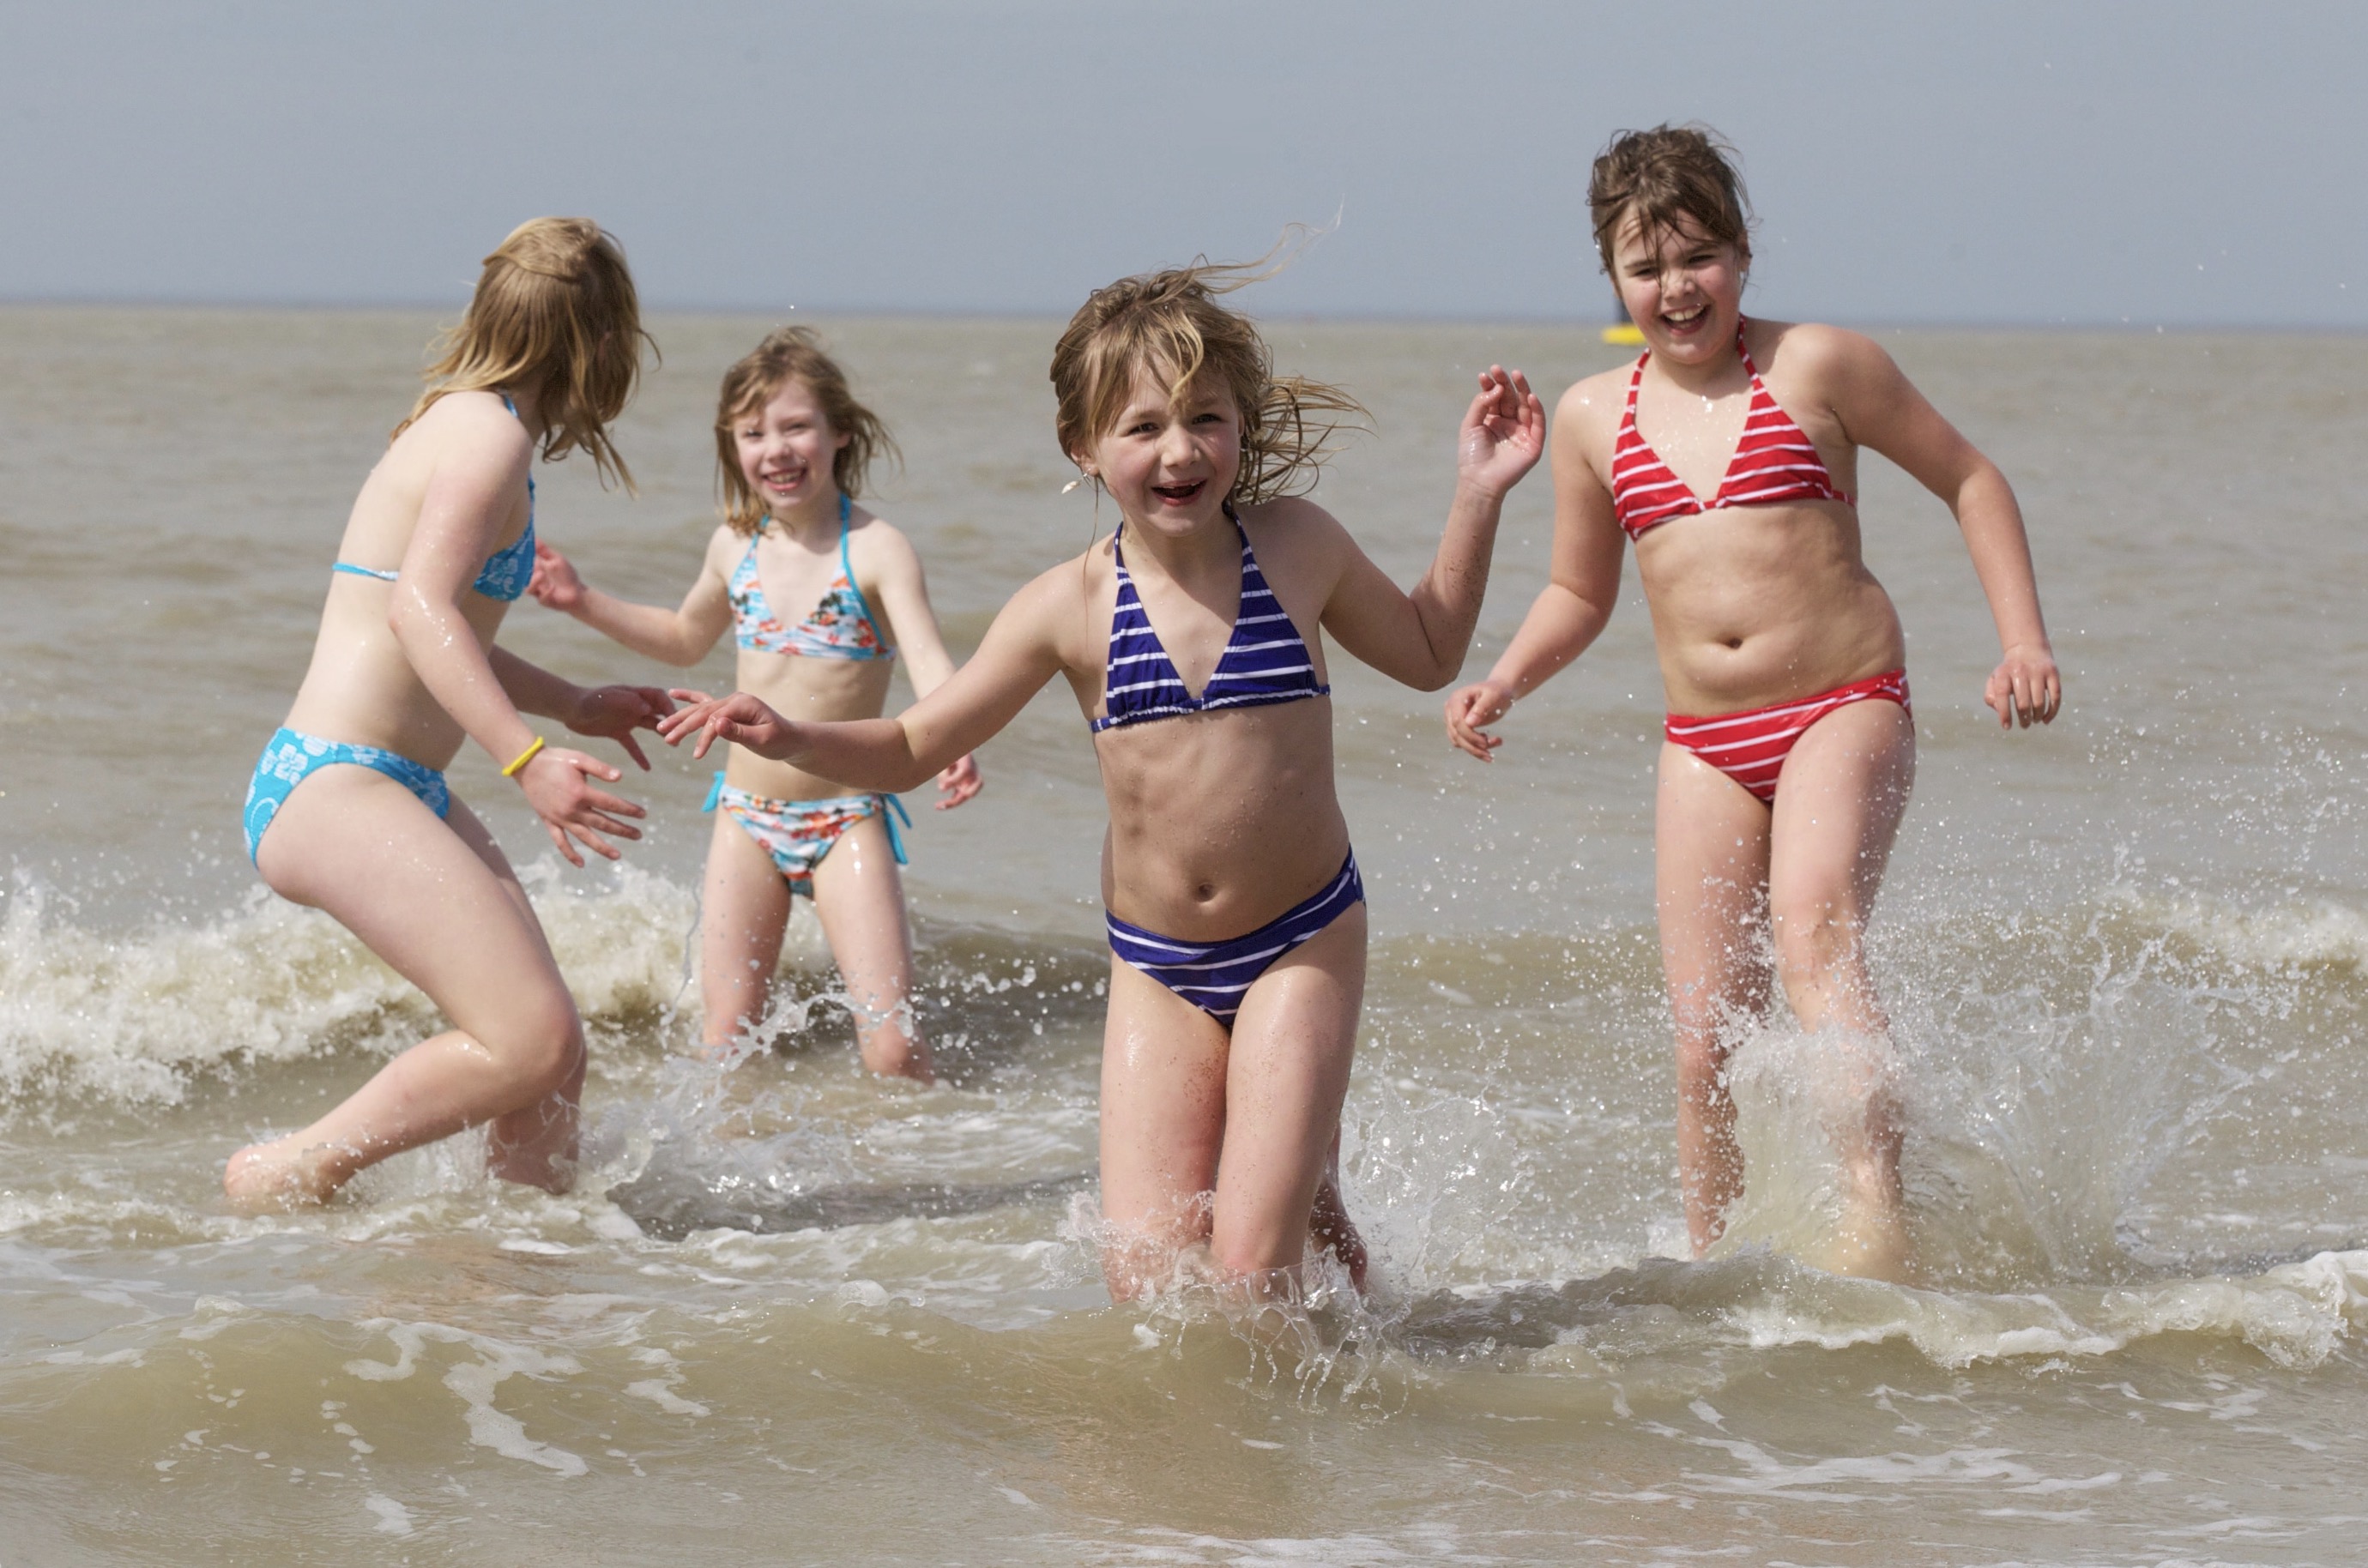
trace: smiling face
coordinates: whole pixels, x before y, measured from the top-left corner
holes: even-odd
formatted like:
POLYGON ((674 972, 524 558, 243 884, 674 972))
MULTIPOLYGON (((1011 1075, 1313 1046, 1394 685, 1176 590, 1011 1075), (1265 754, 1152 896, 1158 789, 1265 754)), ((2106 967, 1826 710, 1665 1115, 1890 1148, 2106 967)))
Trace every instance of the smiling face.
POLYGON ((1173 399, 1165 379, 1146 366, 1137 368, 1130 392, 1112 426, 1096 437, 1089 450, 1076 455, 1080 467, 1101 482, 1129 523, 1173 537, 1183 537, 1220 517, 1241 466, 1242 421, 1229 390, 1213 376, 1202 374, 1173 399))
POLYGON ((1623 303, 1652 350, 1684 364, 1706 363, 1732 347, 1736 333, 1748 256, 1732 243, 1713 239, 1691 219, 1680 216, 1674 224, 1649 234, 1633 216, 1620 225, 1613 249, 1613 272, 1623 303))
POLYGON ((851 441, 851 433, 835 430, 821 403, 803 380, 793 377, 784 381, 762 403, 744 411, 734 422, 734 449, 742 475, 763 508, 777 517, 815 499, 835 502, 838 488, 833 473, 834 458, 851 441))

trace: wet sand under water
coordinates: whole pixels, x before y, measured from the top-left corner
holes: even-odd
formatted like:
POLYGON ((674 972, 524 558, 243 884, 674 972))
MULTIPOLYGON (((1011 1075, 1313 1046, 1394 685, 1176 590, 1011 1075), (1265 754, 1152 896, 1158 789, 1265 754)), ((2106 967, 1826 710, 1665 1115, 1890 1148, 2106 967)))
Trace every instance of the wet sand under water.
MULTIPOLYGON (((1598 651, 1521 710, 1498 767, 1460 765, 1438 736, 1436 699, 1335 667, 1342 791, 1372 898, 1373 980, 1345 1136, 1347 1186, 1374 1252, 1374 1294, 1243 1322, 1196 1291, 1112 1308, 1093 1257, 1100 800, 1082 722, 1054 691, 985 752, 988 793, 913 835, 925 1015, 947 1074, 927 1091, 863 1079, 810 915, 794 926, 772 1046, 729 1074, 684 1059, 704 777, 677 756, 638 783, 655 826, 620 870, 561 868, 479 758, 452 778, 521 859, 594 1038, 585 1181, 563 1199, 488 1187, 467 1139, 388 1163, 324 1212, 242 1221, 219 1203, 220 1162, 240 1142, 305 1121, 435 1023, 427 1005, 325 920, 263 895, 236 837, 245 777, 294 688, 350 494, 411 396, 424 315, 0 310, 0 1561, 35 1562, 2358 1562, 2368 1408, 2368 859, 2361 834, 2368 557, 2345 473, 2368 389, 2355 345, 2283 337, 1885 334, 1907 370, 2013 478, 2030 516, 2071 701, 2053 733, 2000 738, 1976 702, 1996 643, 1946 512, 1878 462, 1865 479, 1869 556, 1907 623, 1921 752, 1918 793, 1872 937, 1915 1110, 1907 1168, 1924 1280, 1913 1290, 1834 1278, 1789 1261, 1827 1179, 1814 1131, 1827 1051, 1777 1021, 1738 1058, 1754 1198, 1720 1256, 1680 1262, 1667 1020, 1650 920, 1650 778, 1659 715, 1646 619, 1633 590, 1598 651), (156 488, 121 484, 130 438, 156 488)), ((951 642, 966 650, 1007 594, 1094 526, 1050 438, 1049 323, 856 319, 823 324, 907 451, 880 506, 920 544, 951 642)), ((1344 324, 1274 328, 1279 363, 1346 382, 1378 416, 1318 492, 1402 581, 1420 570, 1450 489, 1452 427, 1472 367, 1518 362, 1548 389, 1611 361, 1583 329, 1344 324)), ((606 587, 656 599, 681 592, 707 528, 713 379, 768 323, 662 317, 666 362, 620 431, 643 494, 602 494, 580 462, 545 471, 541 527, 606 587)), ((1550 501, 1542 475, 1515 495, 1473 669, 1500 648, 1542 578, 1550 501)), ((504 641, 579 679, 659 674, 527 603, 504 641)))

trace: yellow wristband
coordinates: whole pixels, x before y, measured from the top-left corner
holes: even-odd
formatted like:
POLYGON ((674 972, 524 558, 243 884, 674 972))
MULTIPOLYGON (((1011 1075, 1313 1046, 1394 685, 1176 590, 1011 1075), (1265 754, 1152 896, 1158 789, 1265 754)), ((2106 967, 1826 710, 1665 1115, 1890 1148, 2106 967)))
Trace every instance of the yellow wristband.
POLYGON ((544 748, 545 741, 538 735, 529 745, 514 760, 501 770, 503 778, 514 778, 544 748))

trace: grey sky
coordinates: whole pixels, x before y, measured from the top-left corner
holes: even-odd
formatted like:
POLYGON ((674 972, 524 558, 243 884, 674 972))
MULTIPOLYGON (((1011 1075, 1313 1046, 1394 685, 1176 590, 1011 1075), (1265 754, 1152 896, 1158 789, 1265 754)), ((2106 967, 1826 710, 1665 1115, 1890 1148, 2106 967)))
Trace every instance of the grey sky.
POLYGON ((594 215, 622 239, 648 299, 658 306, 1062 312, 1111 277, 1194 255, 1256 256, 1293 219, 1340 227, 1256 301, 1263 312, 1594 318, 1610 308, 1586 232, 1586 165, 1615 128, 1702 118, 1739 145, 1762 224, 1754 283, 1759 309, 1845 321, 2368 326, 2368 104, 2355 80, 2368 40, 2368 7, 2354 4, 1623 4, 864 0, 861 4, 495 0, 176 4, 0 2, 0 298, 448 304, 462 297, 480 256, 517 221, 544 211, 594 215))

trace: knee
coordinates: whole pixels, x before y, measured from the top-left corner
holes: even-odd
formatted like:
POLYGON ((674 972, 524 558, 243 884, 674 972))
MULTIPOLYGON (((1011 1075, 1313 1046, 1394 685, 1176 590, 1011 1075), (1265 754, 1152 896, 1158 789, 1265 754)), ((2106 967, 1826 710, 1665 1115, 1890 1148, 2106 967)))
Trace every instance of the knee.
POLYGON ((515 1086, 515 1096, 521 1104, 538 1101, 565 1089, 582 1070, 586 1051, 580 1019, 572 1003, 564 997, 541 1006, 518 1019, 498 1055, 515 1086))
POLYGON ((1841 890, 1815 889, 1789 895, 1770 903, 1771 934, 1779 963, 1788 981, 1818 976, 1857 959, 1864 921, 1851 901, 1841 890))

